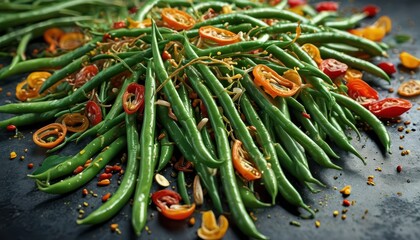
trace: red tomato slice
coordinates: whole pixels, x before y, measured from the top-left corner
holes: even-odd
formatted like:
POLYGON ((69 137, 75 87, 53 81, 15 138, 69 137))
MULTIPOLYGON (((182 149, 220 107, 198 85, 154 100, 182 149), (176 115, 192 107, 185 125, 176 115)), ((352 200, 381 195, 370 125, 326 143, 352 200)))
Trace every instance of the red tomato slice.
POLYGON ((322 71, 328 76, 332 79, 338 78, 339 76, 343 75, 347 71, 348 67, 346 64, 339 61, 335 59, 330 59, 332 58, 328 59, 324 59, 321 63, 319 67, 321 71, 322 71))
POLYGON ((348 87, 348 95, 353 99, 357 101, 363 105, 368 104, 371 102, 378 100, 379 98, 378 92, 374 89, 368 84, 362 80, 360 79, 353 79, 348 82, 346 86, 348 87))
POLYGON ((137 83, 132 83, 127 86, 126 90, 123 95, 123 105, 124 111, 128 114, 132 114, 136 112, 143 106, 144 102, 144 96, 145 90, 144 86, 137 83))
POLYGON ((261 178, 261 174, 259 170, 255 167, 253 163, 251 162, 247 152, 242 148, 242 142, 236 139, 232 147, 232 157, 233 165, 236 171, 244 178, 249 181, 252 181, 261 178))
POLYGON ((386 98, 381 100, 380 100, 367 105, 367 108, 376 116, 382 118, 394 118, 399 116, 409 110, 412 106, 411 102, 407 100, 399 98, 386 98))
POLYGON ((327 11, 337 11, 339 7, 339 6, 338 2, 332 1, 323 1, 325 2, 321 2, 317 3, 315 7, 318 12, 327 11))
POLYGON ((97 125, 98 123, 102 121, 103 115, 102 117, 102 112, 100 107, 96 102, 92 101, 88 101, 86 105, 86 115, 89 120, 90 124, 93 126, 97 125))
POLYGON ((97 75, 99 71, 98 67, 94 64, 90 65, 88 65, 82 68, 76 75, 74 85, 76 88, 80 87, 96 75, 97 75))
POLYGON ((377 66, 383 70, 383 71, 389 75, 390 75, 396 72, 396 69, 394 64, 390 62, 382 62, 377 65, 377 66))

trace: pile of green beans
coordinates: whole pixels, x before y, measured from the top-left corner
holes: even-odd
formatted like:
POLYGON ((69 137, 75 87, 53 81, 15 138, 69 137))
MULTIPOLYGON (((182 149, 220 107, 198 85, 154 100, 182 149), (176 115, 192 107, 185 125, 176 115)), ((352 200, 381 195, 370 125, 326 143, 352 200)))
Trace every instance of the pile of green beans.
POLYGON ((138 236, 146 226, 154 174, 172 168, 171 159, 183 157, 193 165, 192 173, 178 171, 178 190, 186 204, 190 203, 186 181, 198 174, 210 200, 210 206, 218 214, 229 212, 230 220, 247 236, 257 239, 267 239, 258 229, 248 212, 254 208, 269 208, 282 199, 305 212, 301 217, 315 217, 314 209, 307 205, 294 184, 295 180, 315 193, 326 186, 312 175, 310 161, 325 168, 342 169, 333 161, 340 157, 332 150, 337 147, 364 160, 348 137, 351 129, 360 136, 356 124, 356 120, 369 124, 388 153, 390 146, 390 139, 383 123, 362 106, 345 95, 300 46, 305 43, 312 43, 318 46, 323 57, 336 59, 355 69, 370 73, 374 76, 389 82, 388 75, 372 63, 335 50, 331 44, 373 57, 387 56, 383 45, 342 31, 353 27, 366 16, 362 14, 356 14, 347 18, 329 13, 318 14, 310 5, 304 6, 304 17, 288 10, 286 0, 273 7, 256 1, 232 0, 223 2, 179 0, 149 0, 143 3, 134 1, 125 5, 118 1, 109 2, 114 8, 104 8, 105 14, 92 16, 85 7, 102 1, 88 0, 58 1, 47 6, 40 0, 38 5, 28 9, 29 2, 22 0, 0 6, 0 11, 10 12, 0 16, 0 31, 6 32, 0 38, 0 48, 20 39, 17 56, 25 51, 26 45, 48 28, 55 26, 63 27, 78 21, 90 21, 89 27, 79 24, 90 40, 79 48, 59 55, 29 59, 14 58, 12 64, 0 70, 0 81, 13 75, 37 71, 50 71, 53 75, 42 84, 41 92, 59 82, 61 92, 27 100, 0 105, 0 112, 14 115, 0 121, 1 131, 9 125, 28 126, 35 122, 48 124, 68 112, 85 112, 87 100, 96 99, 102 107, 103 121, 85 131, 68 135, 63 143, 48 152, 54 152, 84 138, 92 138, 91 142, 69 159, 40 173, 28 175, 36 182, 39 190, 52 194, 65 194, 79 189, 103 170, 108 162, 122 152, 127 152, 126 170, 118 189, 108 201, 84 218, 76 220, 78 224, 100 224, 112 218, 132 199, 132 226, 138 236), (289 70, 297 69, 305 85, 298 93, 290 97, 271 97, 255 84, 251 73, 256 64, 265 64, 281 74, 289 70), (231 145, 234 140, 240 140, 261 175, 261 180, 247 181, 238 174, 233 165, 231 145), (176 31, 163 24, 160 15, 161 9, 170 7, 183 10, 198 21, 190 30, 176 31), (222 46, 216 46, 200 39, 197 28, 212 25, 230 30, 240 36, 240 41, 222 46), (141 114, 129 114, 123 111, 122 97, 127 85, 135 82, 145 85, 144 106, 141 114), (109 17, 114 15, 116 10, 120 19, 130 18, 138 22, 152 17, 152 27, 113 29, 109 17), (85 66, 96 63, 100 72, 77 89, 68 81, 85 66), (81 173, 72 176, 73 171, 92 157, 94 161, 81 173), (263 185, 260 189, 267 198, 259 198, 254 189, 255 184, 263 185), (217 15, 207 20, 202 19, 211 8, 217 15), (128 7, 138 6, 137 13, 130 15, 128 7), (112 84, 117 78, 124 82, 119 87, 112 84), (7 25, 20 28, 16 30, 5 29, 7 25), (266 19, 272 19, 276 23, 268 25, 266 19), (162 57, 164 50, 170 57, 162 57), (63 12, 70 16, 63 17, 63 12))

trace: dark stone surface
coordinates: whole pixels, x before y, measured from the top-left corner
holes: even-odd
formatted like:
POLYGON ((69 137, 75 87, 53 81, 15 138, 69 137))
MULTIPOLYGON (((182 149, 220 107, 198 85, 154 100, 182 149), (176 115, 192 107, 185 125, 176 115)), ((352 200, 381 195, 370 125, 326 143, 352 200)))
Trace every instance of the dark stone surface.
MULTIPOLYGON (((299 218, 295 210, 282 202, 276 206, 268 209, 254 211, 254 215, 258 218, 256 224, 260 231, 273 239, 418 239, 420 232, 420 187, 419 183, 420 161, 420 129, 419 96, 411 99, 413 106, 412 110, 402 116, 401 123, 390 123, 387 128, 392 138, 391 154, 385 154, 383 149, 371 134, 363 133, 359 141, 353 133, 353 143, 366 160, 367 165, 348 153, 339 152, 341 158, 335 163, 343 167, 343 171, 324 169, 313 166, 314 175, 327 184, 327 188, 316 194, 311 193, 302 186, 296 185, 300 190, 305 201, 318 211, 314 220, 306 220, 299 218), (343 198, 338 190, 346 185, 352 185, 352 192, 348 199, 355 201, 353 206, 347 208, 347 220, 341 220, 343 207, 341 205, 343 198), (410 133, 400 132, 396 129, 407 120, 412 122, 404 129, 411 129, 410 133), (374 176, 375 186, 370 186, 365 183, 369 174, 374 176), (409 155, 401 156, 400 146, 411 151, 409 155), (300 227, 290 225, 290 221, 299 221, 300 227), (341 211, 338 217, 333 217, 333 210, 341 211), (397 165, 401 165, 403 169, 401 173, 396 172, 397 165), (315 228, 315 220, 319 220, 321 224, 320 228, 315 228), (376 171, 379 166, 383 171, 376 171), (401 134, 406 137, 400 139, 401 134)), ((90 196, 83 198, 80 191, 62 196, 54 196, 37 191, 33 181, 25 176, 32 171, 27 169, 27 163, 40 164, 45 155, 44 151, 33 145, 31 134, 38 126, 33 126, 26 128, 20 128, 23 137, 16 139, 11 132, 0 131, 0 153, 2 154, 0 172, 0 239, 135 239, 131 226, 131 207, 128 205, 110 221, 102 225, 90 227, 77 225, 78 208, 85 201, 89 203, 89 207, 83 207, 87 214, 100 205, 100 198, 90 196), (119 223, 122 234, 111 233, 109 227, 111 223, 119 223), (17 151, 18 159, 9 160, 10 151, 17 151), (25 160, 18 160, 23 155, 25 160), (29 152, 24 152, 25 147, 29 152)), ((409 0, 389 1, 370 0, 364 1, 342 1, 342 9, 347 12, 370 3, 378 4, 382 9, 379 15, 389 15, 393 21, 393 31, 384 41, 396 46, 390 52, 389 61, 399 64, 398 53, 403 49, 420 57, 419 39, 420 35, 419 17, 420 1, 409 0), (412 36, 412 41, 397 46, 392 39, 396 34, 407 34, 412 36)), ((155 208, 151 206, 148 226, 152 234, 143 231, 141 239, 195 239, 197 230, 200 224, 200 213, 196 213, 197 224, 190 228, 183 222, 168 221, 160 217, 155 208)), ((382 96, 397 96, 397 92, 389 93, 388 88, 397 89, 403 79, 420 79, 418 70, 412 73, 398 66, 399 72, 393 76, 391 86, 381 80, 374 78, 365 79, 379 91, 382 96)), ((20 80, 24 76, 18 76, 1 81, 0 104, 5 104, 15 98, 5 95, 9 91, 14 93, 15 82, 20 80)), ((116 184, 106 188, 97 188, 94 180, 86 188, 93 190, 100 196, 116 188, 116 184)), ((224 239, 245 239, 233 225, 224 239)), ((59 154, 75 154, 85 143, 71 145, 59 154)), ((0 113, 0 120, 6 119, 9 115, 0 113)), ((363 24, 370 24, 375 19, 366 19, 363 24)), ((167 169, 168 174, 172 171, 167 169)))

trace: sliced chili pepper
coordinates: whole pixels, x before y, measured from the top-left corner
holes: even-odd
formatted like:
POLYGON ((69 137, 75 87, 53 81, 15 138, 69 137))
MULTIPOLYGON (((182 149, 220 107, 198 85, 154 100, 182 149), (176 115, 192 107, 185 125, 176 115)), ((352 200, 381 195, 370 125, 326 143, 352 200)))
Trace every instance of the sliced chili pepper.
POLYGON ((56 51, 56 47, 57 47, 59 43, 59 39, 64 35, 64 31, 58 28, 50 28, 46 30, 43 35, 45 42, 47 42, 49 45, 48 51, 55 53, 54 52, 56 51))
POLYGON ((289 70, 285 72, 283 76, 281 76, 276 72, 272 69, 265 65, 261 64, 254 67, 253 71, 254 79, 254 83, 258 86, 263 88, 265 92, 273 98, 277 96, 283 97, 287 97, 292 96, 300 89, 302 81, 298 73, 294 70, 289 70))
POLYGON ((367 14, 368 17, 373 17, 377 15, 380 11, 380 7, 377 7, 379 6, 373 4, 369 4, 369 5, 364 6, 362 11, 367 14))
POLYGON ((84 35, 82 33, 74 32, 69 32, 71 33, 66 33, 60 37, 59 42, 59 47, 64 50, 72 50, 77 48, 83 45, 85 41, 84 35))
POLYGON ((379 95, 377 91, 364 81, 360 79, 352 79, 351 81, 347 83, 348 91, 348 95, 353 99, 354 99, 363 105, 370 104, 368 103, 374 102, 379 99, 379 95))
POLYGON ((411 54, 407 52, 404 51, 400 53, 399 57, 402 65, 407 68, 412 69, 418 68, 420 65, 420 59, 417 58, 411 54))
POLYGON ((229 223, 227 219, 224 215, 220 215, 219 218, 218 225, 214 214, 211 210, 209 211, 205 211, 202 216, 202 222, 201 226, 197 231, 198 236, 202 239, 222 239, 228 229, 229 223))
POLYGON ((107 192, 109 193, 107 193, 103 196, 101 200, 103 201, 101 202, 105 202, 111 197, 111 193, 107 192))
POLYGON ((84 167, 82 166, 78 166, 73 172, 74 175, 76 175, 80 173, 84 170, 84 167))
POLYGON ((247 152, 243 149, 242 144, 242 142, 238 140, 235 140, 233 145, 232 148, 232 157, 233 165, 236 171, 245 179, 249 181, 252 181, 261 178, 261 174, 260 172, 251 161, 249 156, 247 152))
POLYGON ((78 113, 67 113, 69 114, 65 114, 61 122, 62 122, 62 124, 66 126, 67 130, 70 132, 82 132, 86 130, 89 126, 89 120, 85 115, 78 113))
POLYGON ((48 72, 31 72, 33 73, 29 74, 27 78, 21 82, 17 84, 15 94, 17 99, 21 101, 26 101, 31 98, 34 98, 40 96, 39 94, 39 90, 46 79, 47 79, 52 75, 48 72))
POLYGON ((41 147, 48 148, 52 148, 64 141, 67 132, 67 128, 63 124, 57 123, 52 123, 39 129, 33 134, 33 140, 35 144, 41 147))
POLYGON ((324 1, 316 4, 315 8, 318 12, 327 11, 337 11, 339 7, 339 6, 338 2, 332 1, 324 1))
POLYGON ((339 76, 343 75, 347 71, 348 67, 346 64, 339 61, 338 60, 329 58, 330 59, 324 59, 321 63, 319 67, 321 71, 322 71, 328 76, 332 79, 338 78, 339 76))
POLYGON ((161 15, 162 19, 167 26, 175 30, 187 30, 193 27, 195 23, 195 22, 194 18, 185 12, 183 11, 172 8, 164 8, 161 13, 161 15))
POLYGON ((126 90, 123 95, 123 105, 124 111, 128 114, 132 114, 136 112, 143 106, 144 102, 144 90, 145 92, 144 86, 137 83, 132 83, 128 85, 126 90))
POLYGON ((381 100, 380 100, 367 105, 367 108, 376 116, 382 118, 394 118, 399 116, 409 110, 412 106, 411 102, 407 100, 399 98, 386 98, 381 100))
POLYGON ((174 168, 178 170, 179 171, 187 172, 191 172, 193 171, 192 164, 190 161, 184 160, 186 159, 182 156, 174 165, 174 168))
POLYGON ((386 73, 390 75, 396 72, 396 69, 394 64, 390 62, 382 62, 377 65, 380 68, 386 73))
POLYGON ((410 81, 403 82, 398 89, 398 94, 404 97, 411 97, 415 96, 420 95, 420 80, 408 80, 410 81))
POLYGON ((199 32, 200 37, 205 40, 209 40, 218 44, 219 45, 226 45, 238 42, 240 41, 239 35, 227 30, 211 26, 202 26, 204 27, 200 27, 199 32))
POLYGON ((119 22, 114 22, 113 25, 113 29, 127 28, 126 27, 126 22, 124 21, 117 21, 119 22))
POLYGON ((103 118, 101 109, 100 107, 95 101, 89 100, 86 104, 86 115, 89 120, 90 124, 90 125, 94 126, 101 122, 103 118))
POLYGON ((301 46, 302 50, 303 50, 318 64, 320 64, 322 61, 321 55, 319 49, 315 45, 308 43, 305 44, 301 46))
POLYGON ((191 216, 195 209, 195 204, 189 205, 179 205, 182 198, 179 194, 173 191, 168 189, 164 189, 156 192, 152 194, 152 199, 153 203, 157 206, 158 211, 162 213, 166 217, 173 220, 182 220, 186 219, 191 216))
POLYGON ((76 75, 74 82, 74 85, 77 89, 78 88, 82 86, 91 79, 98 74, 99 70, 97 66, 95 64, 91 64, 91 65, 84 66, 76 75))

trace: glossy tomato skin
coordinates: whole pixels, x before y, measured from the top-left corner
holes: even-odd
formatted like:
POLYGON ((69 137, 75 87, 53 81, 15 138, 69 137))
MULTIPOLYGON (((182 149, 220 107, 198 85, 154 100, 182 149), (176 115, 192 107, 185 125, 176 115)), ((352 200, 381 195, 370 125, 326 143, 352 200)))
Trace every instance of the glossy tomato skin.
POLYGON ((383 70, 383 71, 389 75, 390 75, 396 72, 396 69, 394 64, 390 62, 382 62, 377 65, 377 66, 383 70))
POLYGON ((75 87, 80 87, 96 75, 97 75, 99 71, 98 67, 94 64, 93 64, 83 67, 76 75, 75 81, 74 83, 75 87))
POLYGON ((331 58, 322 60, 319 66, 320 70, 322 71, 328 76, 332 79, 338 78, 340 76, 346 73, 348 67, 346 64, 339 61, 331 58))
POLYGON ((87 102, 86 107, 86 115, 88 118, 91 125, 94 126, 101 122, 103 117, 102 114, 102 112, 100 106, 94 101, 91 100, 87 102))
POLYGON ((288 0, 288 4, 290 8, 291 6, 291 8, 303 5, 304 5, 308 2, 305 0, 288 0))
POLYGON ((366 5, 363 9, 363 12, 367 14, 368 17, 373 17, 377 15, 380 11, 380 8, 376 5, 372 4, 368 4, 370 5, 366 5))
POLYGON ((370 111, 376 116, 380 118, 394 118, 399 116, 409 110, 412 106, 411 102, 407 100, 399 98, 387 98, 371 103, 366 106, 368 109, 370 111))
POLYGON ((363 105, 367 103, 375 101, 379 99, 379 95, 377 91, 374 89, 368 84, 362 80, 360 79, 351 79, 346 85, 348 89, 348 96, 357 101, 363 105))
POLYGON ((145 90, 144 86, 137 83, 132 83, 128 85, 126 90, 123 95, 123 105, 124 111, 128 114, 133 114, 139 110, 143 109, 144 102, 144 98, 145 90))

